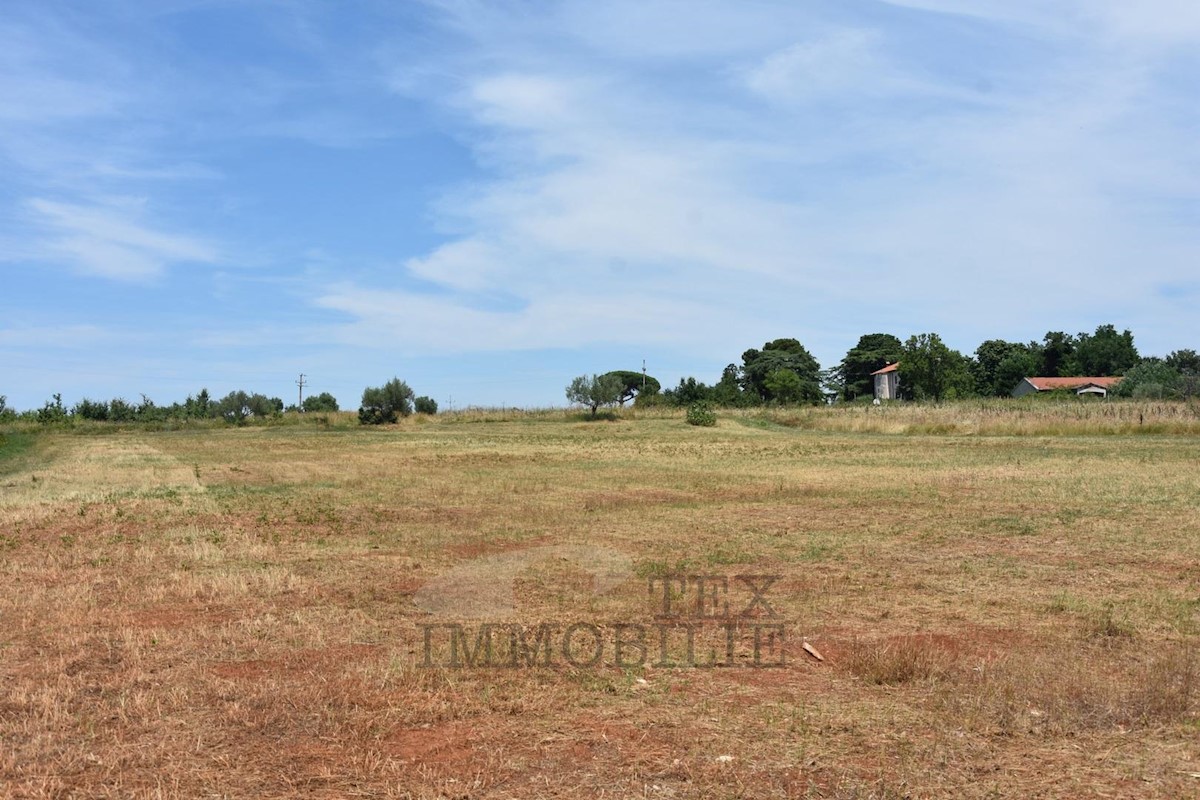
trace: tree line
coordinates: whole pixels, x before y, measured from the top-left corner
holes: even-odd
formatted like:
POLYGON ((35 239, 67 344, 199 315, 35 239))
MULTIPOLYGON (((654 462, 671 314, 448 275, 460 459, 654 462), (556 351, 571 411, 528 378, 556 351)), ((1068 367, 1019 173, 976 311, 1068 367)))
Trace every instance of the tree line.
POLYGON ((986 340, 969 356, 947 346, 936 332, 913 335, 904 341, 889 333, 864 334, 837 364, 825 370, 796 338, 780 338, 743 352, 740 363, 729 363, 711 386, 692 377, 682 378, 677 386, 661 392, 659 382, 648 377, 645 390, 641 388, 642 373, 616 372, 575 378, 565 391, 569 401, 589 407, 595 416, 599 407, 635 400, 638 405, 691 406, 699 402, 728 407, 868 400, 874 397, 874 372, 898 362, 900 398, 936 401, 973 397, 1006 397, 1026 377, 1124 377, 1111 393, 1126 397, 1187 398, 1200 394, 1200 356, 1192 349, 1178 349, 1163 357, 1139 355, 1130 330, 1119 331, 1108 323, 1089 333, 1047 332, 1041 340, 1013 342, 998 339, 986 340))
POLYGON ((285 406, 282 399, 237 389, 220 398, 213 398, 206 388, 194 395, 190 395, 182 402, 160 405, 144 394, 139 402, 131 402, 121 397, 105 400, 85 398, 70 406, 63 404, 61 394, 56 393, 39 409, 19 412, 7 406, 7 397, 0 395, 0 420, 23 420, 49 424, 74 420, 124 423, 196 420, 223 420, 239 425, 251 419, 279 416, 286 411, 326 412, 339 410, 336 398, 326 392, 304 398, 302 406, 285 406))
MULTIPOLYGON (((1023 343, 994 339, 982 342, 970 356, 948 347, 936 333, 916 334, 903 341, 889 333, 865 333, 837 364, 825 370, 797 338, 779 338, 743 352, 739 362, 729 363, 711 386, 692 377, 681 378, 678 385, 664 390, 658 380, 642 372, 622 371, 577 376, 565 389, 568 401, 588 407, 595 417, 601 407, 627 403, 689 407, 699 403, 727 407, 855 401, 873 398, 873 372, 898 362, 901 398, 936 401, 973 397, 1008 396, 1023 377, 1124 376, 1111 393, 1118 396, 1172 399, 1200 396, 1200 357, 1194 349, 1178 349, 1163 357, 1139 355, 1130 330, 1119 331, 1107 323, 1088 333, 1047 332, 1041 339, 1023 343)), ((86 398, 68 407, 57 393, 39 409, 17 412, 0 394, 0 422, 19 419, 48 424, 81 420, 104 422, 158 422, 213 419, 238 424, 281 416, 286 412, 337 412, 339 403, 328 391, 308 396, 300 405, 285 406, 282 399, 240 389, 215 399, 204 389, 180 402, 160 406, 143 394, 139 403, 117 398, 105 401, 86 398)), ((437 414, 437 402, 426 396, 417 397, 407 383, 395 378, 381 386, 365 388, 357 415, 361 424, 384 424, 413 413, 437 414)))
MULTIPOLYGON (((180 402, 160 406, 143 393, 140 402, 132 403, 120 397, 105 401, 85 398, 69 407, 63 403, 61 394, 55 394, 39 409, 18 412, 7 405, 7 398, 0 394, 0 422, 21 420, 43 424, 64 424, 79 420, 121 423, 158 423, 212 420, 222 420, 231 424, 243 425, 251 421, 278 418, 289 412, 326 413, 340 411, 337 399, 327 391, 311 395, 298 404, 286 406, 281 398, 237 389, 218 399, 211 396, 206 388, 180 402)), ((365 388, 358 414, 360 424, 379 424, 396 422, 398 418, 413 413, 437 414, 436 400, 425 396, 417 397, 404 381, 394 378, 382 386, 365 388)))

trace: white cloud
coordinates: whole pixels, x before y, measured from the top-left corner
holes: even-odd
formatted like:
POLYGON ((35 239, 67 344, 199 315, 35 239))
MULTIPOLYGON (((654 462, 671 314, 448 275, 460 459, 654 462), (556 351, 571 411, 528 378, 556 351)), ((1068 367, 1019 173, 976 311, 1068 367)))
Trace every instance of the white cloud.
POLYGON ((1133 3, 1122 0, 1106 0, 1083 4, 1084 13, 1096 16, 1114 40, 1154 45, 1194 45, 1200 42, 1200 5, 1190 0, 1143 0, 1133 3))
POLYGON ((472 98, 481 110, 481 118, 489 123, 522 128, 542 128, 556 123, 567 113, 570 103, 568 95, 569 91, 563 82, 534 75, 505 74, 480 80, 471 89, 472 98))
POLYGON ((68 260, 82 273, 123 281, 143 281, 157 277, 171 264, 192 262, 212 263, 218 260, 217 252, 211 245, 192 237, 155 230, 131 219, 137 212, 136 206, 110 204, 86 206, 33 198, 28 205, 47 234, 40 246, 41 254, 68 260))
MULTIPOLYGON (((471 59, 421 70, 466 76, 453 106, 473 125, 471 143, 495 177, 452 194, 441 210, 460 234, 407 269, 451 292, 437 296, 388 295, 447 341, 505 343, 515 347, 596 342, 599 322, 588 304, 621 318, 603 334, 618 342, 632 317, 624 298, 658 298, 636 310, 656 319, 666 298, 683 298, 687 309, 638 334, 667 346, 708 338, 710 320, 734 317, 742 324, 820 340, 834 327, 857 332, 891 318, 920 330, 948 328, 995 337, 1021 326, 1065 325, 1063 317, 1094 319, 1122 306, 1152 305, 1149 275, 1162 282, 1188 268, 1183 253, 1195 251, 1195 238, 1146 211, 1143 197, 1165 204, 1196 193, 1200 171, 1185 130, 1161 112, 1174 102, 1146 65, 1146 42, 1162 27, 1114 4, 1073 3, 1055 13, 1035 1, 897 0, 893 4, 965 16, 983 30, 958 60, 981 77, 967 79, 948 55, 932 60, 912 32, 862 14, 849 25, 777 4, 641 4, 623 11, 567 2, 528 26, 493 6, 480 19, 458 6, 458 30, 472 39, 471 59), (471 310, 473 294, 511 292, 520 308, 504 313, 471 310), (687 16, 687 45, 665 32, 687 16), (579 325, 562 325, 550 308, 566 308, 579 325), (979 42, 995 42, 996 52, 978 52, 979 42), (1130 259, 1151 262, 1133 272, 1130 259)), ((343 287, 322 302, 359 316, 364 327, 393 318, 357 295, 367 289, 343 287)), ((1149 19, 1167 19, 1170 4, 1163 0, 1149 19)))
POLYGON ((388 351, 407 356, 471 352, 492 352, 619 343, 671 342, 679 346, 712 347, 725 335, 715 328, 697 337, 691 327, 693 320, 712 311, 707 306, 685 300, 668 300, 658 296, 599 295, 566 290, 541 296, 517 311, 495 311, 468 307, 448 298, 401 291, 378 291, 345 284, 331 287, 315 301, 321 307, 349 314, 357 320, 330 332, 342 343, 362 347, 378 347, 382 336, 388 351))
POLYGON ((411 259, 406 264, 408 271, 416 277, 447 287, 468 292, 488 291, 503 283, 502 276, 506 271, 506 259, 514 258, 512 252, 505 253, 482 241, 475 239, 462 239, 442 246, 425 258, 411 259))
POLYGON ((785 101, 833 92, 853 90, 870 80, 880 80, 880 67, 873 52, 877 35, 867 31, 857 30, 844 30, 835 32, 823 38, 793 44, 768 56, 746 73, 746 81, 751 90, 773 100, 785 101))
MULTIPOLYGON (((478 0, 440 0, 423 4, 369 4, 354 15, 306 4, 298 9, 218 4, 222 21, 236 20, 252 32, 214 53, 189 20, 175 17, 162 37, 159 18, 135 3, 68 14, 26 3, 23 29, 0 22, 0 92, 14 102, 0 109, 0 155, 12 168, 0 252, 7 263, 53 264, 118 281, 152 282, 186 263, 233 263, 226 250, 242 239, 238 261, 273 286, 251 340, 257 347, 333 342, 331 364, 370 348, 381 364, 393 351, 498 354, 523 349, 623 346, 664 360, 681 353, 724 365, 744 347, 794 334, 830 364, 866 330, 936 331, 969 350, 985 337, 1032 338, 1048 328, 1084 329, 1111 320, 1144 331, 1190 330, 1187 304, 1165 287, 1188 286, 1198 256, 1193 199, 1200 194, 1200 154, 1194 141, 1196 62, 1185 45, 1200 41, 1199 5, 1159 0, 1135 4, 1113 0, 892 0, 892 4, 745 0, 565 0, 536 6, 478 0), (427 230, 420 230, 421 204, 438 192, 427 230), (219 224, 227 247, 196 234, 219 224)), ((232 343, 248 308, 245 273, 190 286, 213 299, 211 331, 189 332, 193 348, 232 343)), ((142 314, 151 330, 172 307, 178 284, 162 279, 142 314)), ((101 287, 110 308, 152 295, 113 283, 101 287)))
POLYGON ((958 15, 988 21, 1016 24, 1054 36, 1099 36, 1106 44, 1127 47, 1180 45, 1200 41, 1200 6, 1190 0, 1061 0, 1052 4, 1039 0, 881 0, 892 5, 925 11, 958 15))

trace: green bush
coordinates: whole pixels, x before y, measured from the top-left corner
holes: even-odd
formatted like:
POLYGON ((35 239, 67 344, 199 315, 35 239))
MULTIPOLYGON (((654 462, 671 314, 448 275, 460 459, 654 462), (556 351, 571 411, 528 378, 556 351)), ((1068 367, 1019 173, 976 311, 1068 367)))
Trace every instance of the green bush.
POLYGON ((420 396, 415 399, 414 404, 415 413, 432 415, 437 413, 438 406, 435 400, 427 396, 420 396))
POLYGON ((304 398, 301 407, 304 412, 337 412, 339 408, 338 402, 334 396, 327 392, 322 393, 304 398))
POLYGON ((83 419, 97 421, 106 421, 109 416, 109 410, 108 403, 103 401, 95 401, 85 398, 75 404, 72 414, 83 419))
POLYGON ((412 413, 413 390, 403 381, 394 378, 382 387, 368 387, 363 393, 359 414, 360 424, 389 424, 397 421, 398 416, 407 416, 412 413))
POLYGON ((1160 359, 1148 357, 1126 371, 1121 381, 1112 389, 1112 395, 1142 399, 1168 399, 1182 396, 1183 378, 1179 371, 1160 359))
MULTIPOLYGON (((266 418, 277 415, 283 410, 283 401, 278 398, 269 398, 259 393, 249 394, 241 390, 231 392, 216 403, 217 415, 232 423, 241 426, 250 418, 266 418)), ((139 418, 143 413, 139 412, 139 418)))
POLYGON ((37 411, 37 421, 41 424, 53 424, 65 422, 68 420, 67 412, 62 403, 61 394, 57 393, 53 395, 53 402, 47 401, 42 408, 37 411))
POLYGON ((716 426, 716 416, 709 403, 703 401, 699 401, 691 404, 688 409, 686 416, 686 422, 691 425, 709 427, 716 426))
POLYGON ((108 417, 112 422, 128 422, 136 419, 136 408, 122 398, 115 398, 110 401, 108 417))
POLYGON ((394 410, 381 408, 372 406, 363 406, 358 410, 359 423, 365 425, 372 425, 389 424, 397 422, 398 416, 394 410))
POLYGON ((658 408, 664 408, 674 405, 673 398, 669 395, 661 393, 653 394, 638 395, 634 401, 634 406, 641 409, 658 408))

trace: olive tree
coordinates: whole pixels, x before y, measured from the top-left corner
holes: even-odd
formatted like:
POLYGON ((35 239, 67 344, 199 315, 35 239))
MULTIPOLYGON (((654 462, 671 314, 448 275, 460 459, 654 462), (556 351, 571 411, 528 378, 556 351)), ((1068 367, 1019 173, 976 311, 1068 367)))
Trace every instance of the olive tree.
POLYGON ((610 373, 603 375, 582 375, 575 377, 566 388, 566 396, 569 402, 575 403, 589 407, 593 417, 596 416, 599 407, 615 404, 619 401, 624 387, 620 378, 610 373))
POLYGON ((413 407, 414 391, 404 382, 396 377, 381 387, 369 387, 363 392, 359 415, 360 424, 383 424, 396 422, 398 416, 407 416, 412 413, 413 407))

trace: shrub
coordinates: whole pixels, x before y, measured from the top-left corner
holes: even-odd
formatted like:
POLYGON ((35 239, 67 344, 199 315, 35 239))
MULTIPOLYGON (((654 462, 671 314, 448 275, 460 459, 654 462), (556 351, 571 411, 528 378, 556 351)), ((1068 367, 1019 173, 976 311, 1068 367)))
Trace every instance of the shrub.
POLYGON ((1179 397, 1182 393, 1182 376, 1178 370, 1158 358, 1149 358, 1143 360, 1125 372, 1124 376, 1113 390, 1113 395, 1142 399, 1151 398, 1158 399, 1179 397))
POLYGON ((383 424, 396 422, 398 416, 407 416, 412 413, 413 391, 407 384, 396 377, 381 387, 368 387, 363 393, 359 414, 360 424, 383 424))
POLYGON ((89 400, 91 399, 84 398, 75 405, 73 411, 74 415, 86 420, 103 421, 107 420, 109 416, 109 408, 107 402, 89 400))
POLYGON ((716 426, 716 417, 709 403, 703 401, 699 401, 691 404, 688 409, 686 416, 686 422, 691 425, 709 427, 716 426))
POLYGON ((432 415, 437 413, 438 406, 435 400, 427 396, 420 396, 415 399, 414 404, 415 413, 432 415))
POLYGON ((216 403, 216 410, 218 415, 227 421, 242 426, 248 418, 255 417, 261 418, 276 415, 282 411, 283 403, 280 398, 269 398, 259 393, 249 394, 241 390, 237 390, 230 393, 216 403))
POLYGON ((335 412, 339 410, 339 406, 335 397, 326 391, 321 393, 304 398, 301 408, 305 412, 335 412))
POLYGON ((41 409, 37 410, 37 421, 42 424, 51 424, 63 422, 67 420, 67 413, 62 403, 61 394, 53 394, 53 402, 48 400, 41 409))
POLYGON ((634 406, 637 408, 647 409, 652 408, 662 408, 674 405, 673 398, 665 393, 638 395, 634 401, 634 406))
POLYGON ((113 398, 109 404, 109 419, 115 422, 126 422, 134 420, 136 416, 136 408, 122 398, 113 398))
POLYGON ((365 425, 369 424, 374 425, 395 423, 398 417, 395 411, 391 409, 386 409, 375 406, 361 406, 358 411, 359 423, 365 425))

